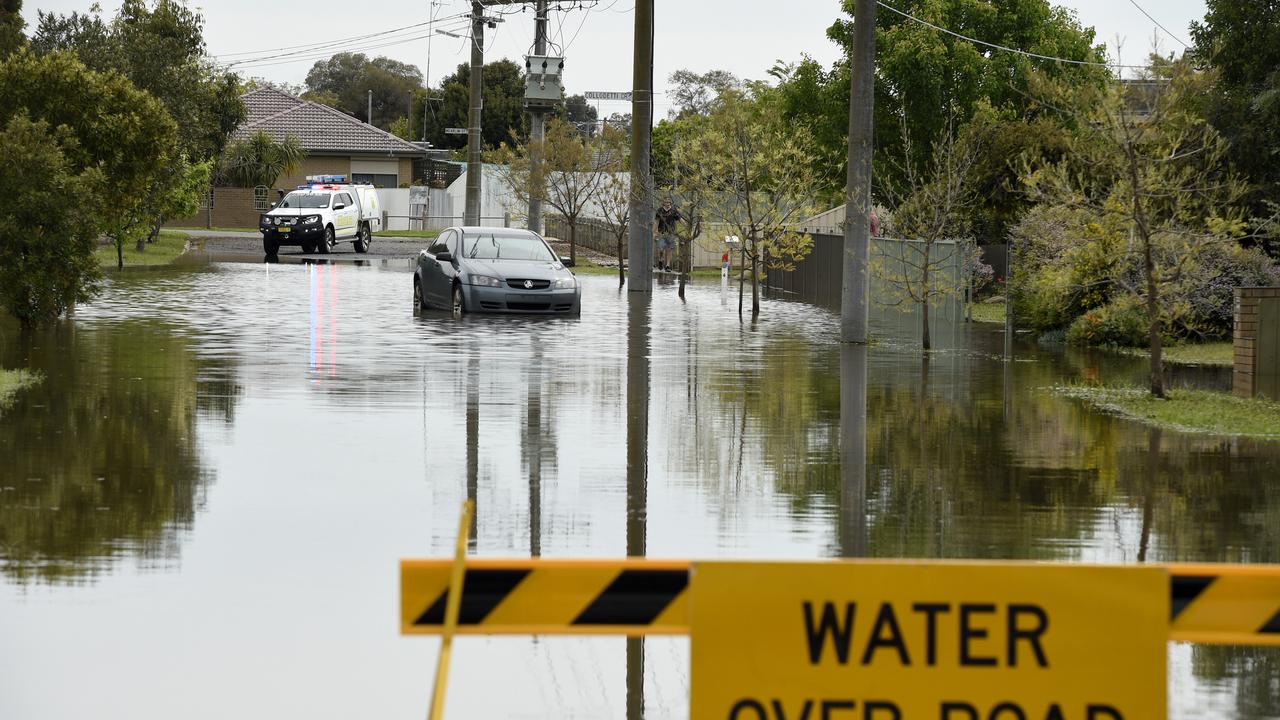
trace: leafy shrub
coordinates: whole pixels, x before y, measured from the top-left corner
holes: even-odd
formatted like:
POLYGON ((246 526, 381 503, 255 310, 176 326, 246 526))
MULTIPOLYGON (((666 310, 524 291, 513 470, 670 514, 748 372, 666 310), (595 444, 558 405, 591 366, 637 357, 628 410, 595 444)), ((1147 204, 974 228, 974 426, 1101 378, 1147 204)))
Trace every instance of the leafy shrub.
POLYGON ((1280 268, 1259 248, 1242 248, 1232 242, 1206 246, 1186 267, 1175 292, 1178 300, 1185 302, 1186 314, 1176 320, 1173 329, 1179 336, 1222 338, 1231 336, 1234 316, 1234 289, 1240 287, 1280 285, 1280 268))
POLYGON ((1128 347, 1136 347, 1146 345, 1148 341, 1149 323, 1143 309, 1135 297, 1129 296, 1120 296, 1101 307, 1089 310, 1072 322, 1067 331, 1066 338, 1068 343, 1082 345, 1114 345, 1128 347))
POLYGON ((1015 315, 1019 323, 1043 330, 1065 327, 1086 311, 1105 305, 1110 298, 1110 279, 1117 270, 1116 238, 1108 236, 1084 213, 1071 207, 1043 205, 1032 208, 1010 232, 1014 255, 1013 284, 1009 294, 1013 298, 1015 315))

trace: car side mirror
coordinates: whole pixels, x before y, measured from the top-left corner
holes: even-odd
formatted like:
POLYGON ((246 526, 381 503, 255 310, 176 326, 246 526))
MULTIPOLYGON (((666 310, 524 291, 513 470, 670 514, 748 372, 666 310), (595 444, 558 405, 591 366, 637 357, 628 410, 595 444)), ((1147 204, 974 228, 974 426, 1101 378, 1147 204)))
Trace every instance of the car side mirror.
POLYGON ((270 206, 273 210, 274 209, 277 207, 278 203, 272 202, 270 206))
POLYGON ((569 258, 563 258, 559 261, 561 261, 562 265, 567 268, 571 268, 575 266, 574 260, 569 258))
POLYGON ((446 250, 435 253, 436 260, 440 262, 452 262, 452 257, 451 253, 446 250))
POLYGON ((335 210, 335 211, 344 209, 346 206, 342 203, 338 203, 333 206, 333 210, 335 210))

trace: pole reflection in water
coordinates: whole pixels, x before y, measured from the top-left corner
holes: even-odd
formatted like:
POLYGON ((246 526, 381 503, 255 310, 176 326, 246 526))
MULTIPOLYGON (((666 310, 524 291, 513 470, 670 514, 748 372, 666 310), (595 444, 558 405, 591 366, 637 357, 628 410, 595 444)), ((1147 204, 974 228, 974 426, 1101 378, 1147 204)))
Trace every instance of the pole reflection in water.
POLYGON ((529 488, 529 513, 530 553, 532 557, 539 557, 541 553, 541 498, 543 430, 542 425, 542 410, 541 343, 534 341, 526 386, 526 413, 522 447, 529 488))
MULTIPOLYGON (((633 293, 628 299, 627 354, 627 437, 626 550, 629 557, 640 557, 646 555, 647 489, 647 456, 650 384, 649 343, 650 295, 633 293)), ((644 647, 642 638, 627 638, 626 643, 626 708, 628 720, 639 720, 644 717, 644 647)))
POLYGON ((867 554, 866 509, 866 439, 867 387, 867 346, 862 344, 843 343, 840 352, 840 455, 841 477, 840 508, 840 552, 842 557, 863 557, 867 554))
POLYGON ((472 502, 475 509, 471 515, 469 534, 469 551, 474 552, 477 547, 477 535, 479 508, 477 504, 479 459, 478 455, 479 405, 479 384, 480 366, 478 352, 473 350, 468 360, 466 384, 466 403, 465 420, 466 436, 467 498, 472 502))

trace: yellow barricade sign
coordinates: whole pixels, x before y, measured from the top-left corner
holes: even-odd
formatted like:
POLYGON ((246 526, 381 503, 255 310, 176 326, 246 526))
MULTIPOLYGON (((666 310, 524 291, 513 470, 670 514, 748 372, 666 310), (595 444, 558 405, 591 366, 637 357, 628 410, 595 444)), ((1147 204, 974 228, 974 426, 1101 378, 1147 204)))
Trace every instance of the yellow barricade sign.
MULTIPOLYGON (((686 634, 688 617, 687 592, 689 562, 631 558, 626 560, 494 559, 474 558, 467 561, 457 628, 457 634, 597 634, 639 636, 653 634, 686 634)), ((401 560, 401 632, 408 635, 441 633, 449 592, 450 560, 401 560)))
POLYGON ((695 562, 690 583, 692 720, 1152 720, 1166 717, 1166 656, 1170 610, 1168 571, 1160 567, 1110 567, 1000 563, 872 562, 786 563, 695 562))

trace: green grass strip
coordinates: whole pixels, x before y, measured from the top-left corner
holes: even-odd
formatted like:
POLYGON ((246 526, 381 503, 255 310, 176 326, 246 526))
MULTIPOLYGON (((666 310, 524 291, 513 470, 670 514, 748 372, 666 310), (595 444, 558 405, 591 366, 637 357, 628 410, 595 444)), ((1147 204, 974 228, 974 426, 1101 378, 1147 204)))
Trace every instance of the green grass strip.
MULTIPOLYGON (((127 242, 123 249, 124 267, 154 266, 170 264, 183 254, 190 236, 185 233, 165 230, 160 232, 155 242, 146 245, 142 252, 138 252, 134 242, 127 242)), ((113 269, 117 266, 116 246, 106 245, 96 249, 95 254, 100 266, 104 268, 113 269)))
POLYGON ((1269 439, 1280 439, 1280 403, 1259 399, 1242 399, 1229 394, 1202 390, 1180 389, 1170 390, 1166 400, 1155 399, 1146 388, 1130 387, 1116 387, 1065 386, 1053 389, 1061 395, 1086 402, 1099 409, 1152 426, 1184 432, 1269 439))

